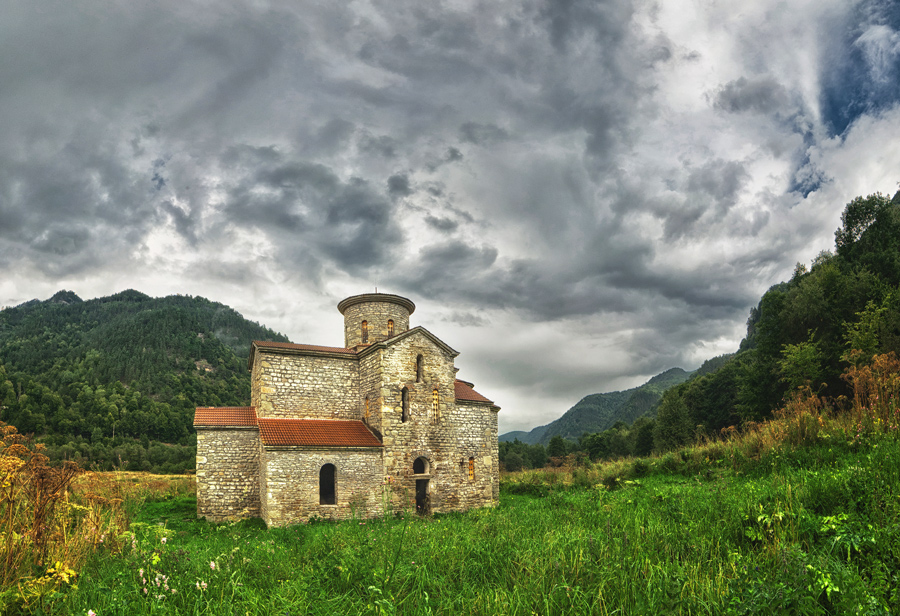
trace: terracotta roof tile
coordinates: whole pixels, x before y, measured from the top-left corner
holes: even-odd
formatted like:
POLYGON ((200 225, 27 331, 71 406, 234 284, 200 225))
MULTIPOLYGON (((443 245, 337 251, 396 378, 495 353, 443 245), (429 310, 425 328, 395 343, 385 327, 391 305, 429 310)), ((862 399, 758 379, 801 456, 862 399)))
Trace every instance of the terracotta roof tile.
POLYGON ((253 344, 260 348, 266 348, 296 350, 321 351, 350 354, 355 354, 354 349, 338 347, 332 347, 302 344, 266 341, 254 341, 253 344))
POLYGON ((475 391, 468 383, 456 379, 455 384, 455 398, 458 400, 480 402, 491 403, 492 405, 493 402, 475 391))
POLYGON ((314 446, 337 447, 381 447, 382 443, 375 437, 362 421, 343 420, 294 419, 280 418, 259 418, 260 436, 266 446, 314 446))
POLYGON ((257 425, 257 417, 254 407, 197 407, 193 424, 195 426, 244 426, 251 427, 257 425))

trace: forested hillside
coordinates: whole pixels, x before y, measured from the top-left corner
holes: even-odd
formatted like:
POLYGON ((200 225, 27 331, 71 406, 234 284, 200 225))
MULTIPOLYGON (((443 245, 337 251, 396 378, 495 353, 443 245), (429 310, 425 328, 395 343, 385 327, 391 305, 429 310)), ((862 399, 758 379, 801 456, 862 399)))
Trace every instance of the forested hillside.
POLYGON ((630 425, 638 418, 648 414, 652 415, 664 392, 671 387, 684 382, 692 374, 679 368, 673 368, 651 378, 647 383, 638 387, 623 391, 593 394, 584 397, 559 418, 549 424, 535 428, 529 432, 517 431, 504 434, 499 437, 501 441, 513 441, 517 439, 526 444, 548 444, 555 435, 570 440, 577 440, 585 434, 601 432, 610 428, 618 422, 623 422, 630 425))
POLYGON ((880 194, 856 198, 844 209, 841 226, 835 233, 835 251, 822 251, 808 267, 798 263, 791 280, 771 286, 750 314, 746 335, 738 352, 723 359, 718 366, 667 392, 660 405, 655 428, 656 449, 670 449, 688 443, 701 434, 712 435, 727 427, 764 419, 802 387, 839 401, 851 391, 842 375, 851 367, 869 362, 874 355, 900 351, 900 191, 892 200, 880 194))
POLYGON ((587 396, 555 422, 531 431, 501 435, 501 460, 510 468, 532 467, 542 460, 575 454, 598 460, 673 450, 703 438, 714 438, 723 431, 767 419, 795 395, 814 393, 841 409, 851 389, 844 375, 871 362, 874 354, 900 353, 900 191, 891 199, 879 194, 856 198, 844 208, 841 227, 835 232, 835 251, 822 250, 809 267, 798 263, 791 280, 772 286, 750 312, 746 336, 735 353, 712 358, 681 383, 661 383, 659 402, 643 404, 648 413, 633 412, 627 420, 624 400, 639 401, 642 389, 587 396), (587 424, 596 416, 596 428, 587 424))
POLYGON ((229 307, 199 297, 179 296, 152 298, 131 289, 112 296, 84 301, 70 291, 61 291, 45 302, 35 300, 0 311, 0 419, 38 437, 47 444, 52 457, 81 458, 83 462, 107 468, 115 465, 134 470, 177 470, 193 467, 195 436, 191 425, 195 406, 240 405, 249 404, 249 376, 247 365, 250 341, 254 339, 288 341, 285 337, 246 319, 229 307))

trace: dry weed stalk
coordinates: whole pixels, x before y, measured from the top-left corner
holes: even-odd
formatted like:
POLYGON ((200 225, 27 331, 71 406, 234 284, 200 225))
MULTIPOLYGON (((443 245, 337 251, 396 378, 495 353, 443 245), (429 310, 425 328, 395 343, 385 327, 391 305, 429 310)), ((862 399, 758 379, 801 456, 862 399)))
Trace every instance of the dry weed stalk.
POLYGON ((48 457, 43 453, 43 446, 18 433, 15 427, 0 422, 0 565, 0 591, 16 587, 19 600, 27 603, 62 585, 74 583, 78 570, 89 554, 102 545, 113 548, 116 537, 128 526, 121 513, 120 500, 89 494, 70 499, 73 480, 84 472, 73 462, 65 462, 58 466, 50 466, 48 457))
POLYGON ((857 424, 857 432, 866 431, 886 432, 899 430, 900 424, 900 361, 893 352, 874 356, 871 363, 863 365, 853 365, 842 376, 853 388, 853 402, 852 407, 853 417, 857 424))
POLYGON ((48 467, 48 457, 42 453, 44 446, 34 444, 26 437, 18 433, 15 427, 0 422, 0 506, 0 532, 3 540, 2 553, 3 570, 0 574, 0 585, 6 585, 19 576, 23 565, 29 560, 40 567, 47 556, 49 543, 54 533, 65 533, 65 528, 56 526, 53 522, 57 504, 66 496, 66 489, 80 470, 76 464, 68 462, 59 467, 48 467))

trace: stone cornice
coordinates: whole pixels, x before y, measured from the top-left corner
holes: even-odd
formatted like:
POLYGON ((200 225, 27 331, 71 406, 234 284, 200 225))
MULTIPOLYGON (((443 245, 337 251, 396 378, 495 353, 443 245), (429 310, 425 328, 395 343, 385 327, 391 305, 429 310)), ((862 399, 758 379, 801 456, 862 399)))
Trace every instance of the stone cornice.
POLYGON ((356 353, 336 352, 317 349, 290 348, 268 347, 258 347, 252 343, 248 363, 248 368, 252 370, 254 358, 256 352, 270 353, 284 355, 298 355, 305 356, 329 358, 354 361, 358 360, 359 355, 356 353))
POLYGON ((397 304, 407 309, 409 314, 413 313, 415 309, 415 304, 410 300, 404 297, 391 294, 373 293, 363 294, 350 297, 343 300, 336 306, 342 315, 348 307, 361 303, 377 302, 397 304))
POLYGON ((321 451, 325 452, 338 450, 343 451, 357 451, 361 452, 378 451, 382 450, 384 445, 366 447, 354 446, 333 446, 309 445, 268 445, 262 444, 264 451, 321 451))
POLYGON ((457 398, 456 401, 457 406, 462 406, 471 404, 476 406, 489 407, 494 412, 499 412, 502 408, 490 401, 477 401, 473 400, 461 399, 457 398))

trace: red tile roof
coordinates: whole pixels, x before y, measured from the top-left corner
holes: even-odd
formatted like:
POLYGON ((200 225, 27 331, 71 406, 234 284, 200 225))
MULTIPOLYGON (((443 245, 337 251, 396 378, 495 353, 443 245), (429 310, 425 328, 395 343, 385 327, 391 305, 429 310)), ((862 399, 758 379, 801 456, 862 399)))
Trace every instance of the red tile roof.
POLYGON ((197 407, 193 424, 195 426, 242 426, 251 427, 257 425, 257 418, 255 408, 251 407, 197 407))
POLYGON ((286 418, 259 418, 260 436, 266 446, 312 446, 335 447, 380 447, 383 445, 366 426, 362 421, 349 420, 288 419, 286 418))
POLYGON ((268 348, 294 350, 321 351, 351 354, 355 354, 354 349, 338 347, 332 347, 302 344, 266 341, 253 341, 252 344, 260 348, 268 348))
POLYGON ((477 392, 467 383, 463 381, 457 380, 455 382, 455 398, 458 400, 479 402, 494 403, 477 392))

